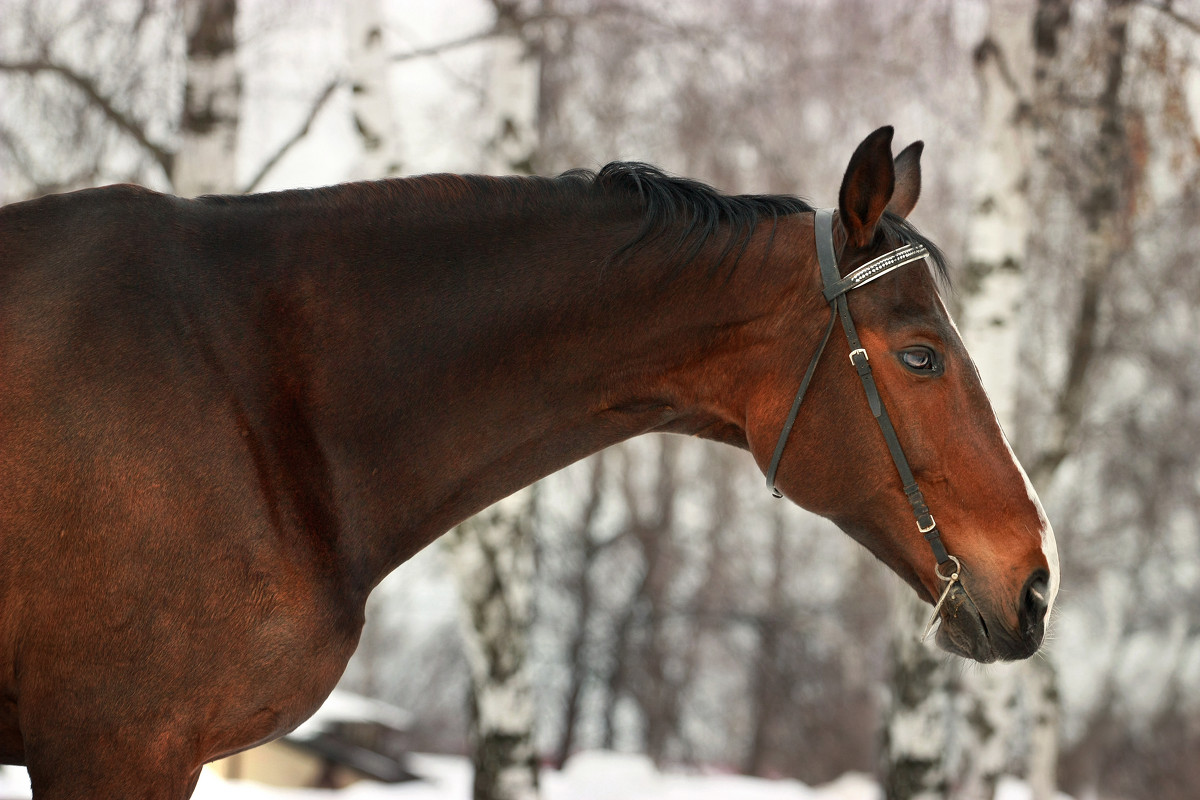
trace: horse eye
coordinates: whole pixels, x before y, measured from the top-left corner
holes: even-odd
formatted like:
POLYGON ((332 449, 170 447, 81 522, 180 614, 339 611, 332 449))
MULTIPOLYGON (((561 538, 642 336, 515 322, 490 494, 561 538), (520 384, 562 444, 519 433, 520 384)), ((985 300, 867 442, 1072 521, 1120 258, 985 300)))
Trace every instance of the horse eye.
POLYGON ((935 373, 940 372, 941 366, 934 351, 926 347, 915 347, 900 352, 900 358, 903 364, 911 371, 921 373, 935 373))

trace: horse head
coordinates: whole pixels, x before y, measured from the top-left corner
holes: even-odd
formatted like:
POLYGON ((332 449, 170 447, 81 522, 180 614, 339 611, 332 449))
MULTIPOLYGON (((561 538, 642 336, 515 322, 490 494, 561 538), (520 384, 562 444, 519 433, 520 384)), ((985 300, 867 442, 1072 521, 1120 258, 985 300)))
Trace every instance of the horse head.
POLYGON ((813 254, 793 260, 810 265, 826 238, 825 277, 814 265, 804 283, 808 297, 803 314, 814 337, 779 336, 790 363, 811 365, 802 409, 798 397, 788 418, 786 401, 796 394, 796 371, 782 370, 765 383, 768 396, 750 416, 747 440, 773 486, 800 505, 829 518, 866 547, 937 608, 942 623, 937 640, 944 649, 983 662, 1027 657, 1039 648, 1058 585, 1058 558, 1052 528, 990 405, 976 369, 943 302, 929 261, 940 263, 938 251, 905 222, 920 193, 920 142, 891 157, 891 127, 871 133, 855 152, 843 177, 837 210, 828 216, 822 233, 819 212, 812 233, 796 239, 813 254), (827 345, 813 349, 820 335, 812 320, 823 322, 827 345), (846 335, 833 332, 838 318, 846 335))

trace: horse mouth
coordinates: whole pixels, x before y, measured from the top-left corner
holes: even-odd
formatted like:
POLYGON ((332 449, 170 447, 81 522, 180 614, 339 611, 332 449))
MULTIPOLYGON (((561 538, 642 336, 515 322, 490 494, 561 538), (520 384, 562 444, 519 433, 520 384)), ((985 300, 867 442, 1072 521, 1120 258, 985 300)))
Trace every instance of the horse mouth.
POLYGON ((936 643, 947 652, 983 663, 990 663, 996 661, 998 657, 990 636, 987 625, 982 615, 962 586, 958 584, 953 587, 940 612, 941 624, 936 637, 936 643))

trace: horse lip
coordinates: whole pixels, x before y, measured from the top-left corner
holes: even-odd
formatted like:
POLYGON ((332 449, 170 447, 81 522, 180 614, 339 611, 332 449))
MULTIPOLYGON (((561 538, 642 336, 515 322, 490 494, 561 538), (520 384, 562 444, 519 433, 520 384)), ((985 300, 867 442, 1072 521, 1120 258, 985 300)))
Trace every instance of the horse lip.
POLYGON ((937 644, 945 651, 983 663, 990 663, 996 661, 998 656, 993 646, 985 620, 979 610, 961 585, 956 585, 951 590, 941 611, 941 624, 936 637, 937 644))

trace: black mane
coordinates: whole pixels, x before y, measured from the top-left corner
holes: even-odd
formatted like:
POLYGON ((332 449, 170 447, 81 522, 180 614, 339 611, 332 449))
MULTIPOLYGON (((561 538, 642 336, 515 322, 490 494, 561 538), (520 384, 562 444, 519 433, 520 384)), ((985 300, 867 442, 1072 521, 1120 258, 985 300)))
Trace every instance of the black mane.
POLYGON ((784 195, 727 195, 699 181, 669 175, 654 166, 636 162, 612 162, 597 172, 586 170, 573 170, 563 174, 558 180, 566 182, 581 181, 596 192, 633 194, 640 198, 643 208, 641 226, 633 238, 614 253, 612 259, 618 259, 638 247, 655 240, 667 230, 678 228, 679 232, 671 252, 678 257, 676 268, 692 261, 710 239, 725 225, 729 231, 722 249, 712 264, 720 264, 736 249, 735 266, 746 249, 759 222, 768 218, 773 223, 781 216, 813 211, 811 204, 796 197, 784 195))
MULTIPOLYGON (((773 223, 781 216, 815 211, 814 206, 800 198, 788 195, 727 195, 702 182, 670 175, 651 165, 637 162, 612 162, 598 171, 572 170, 560 176, 559 181, 582 181, 595 192, 637 194, 643 205, 642 222, 637 234, 611 257, 616 260, 638 247, 655 240, 664 232, 678 227, 680 231, 671 252, 677 259, 677 267, 693 260, 712 236, 718 233, 723 225, 728 227, 727 239, 713 264, 719 264, 737 248, 738 254, 730 268, 736 267, 760 221, 769 219, 773 223)), ((907 244, 919 244, 926 247, 935 275, 949 287, 950 282, 947 261, 941 249, 901 216, 886 212, 880 221, 877 232, 891 248, 907 244)))

